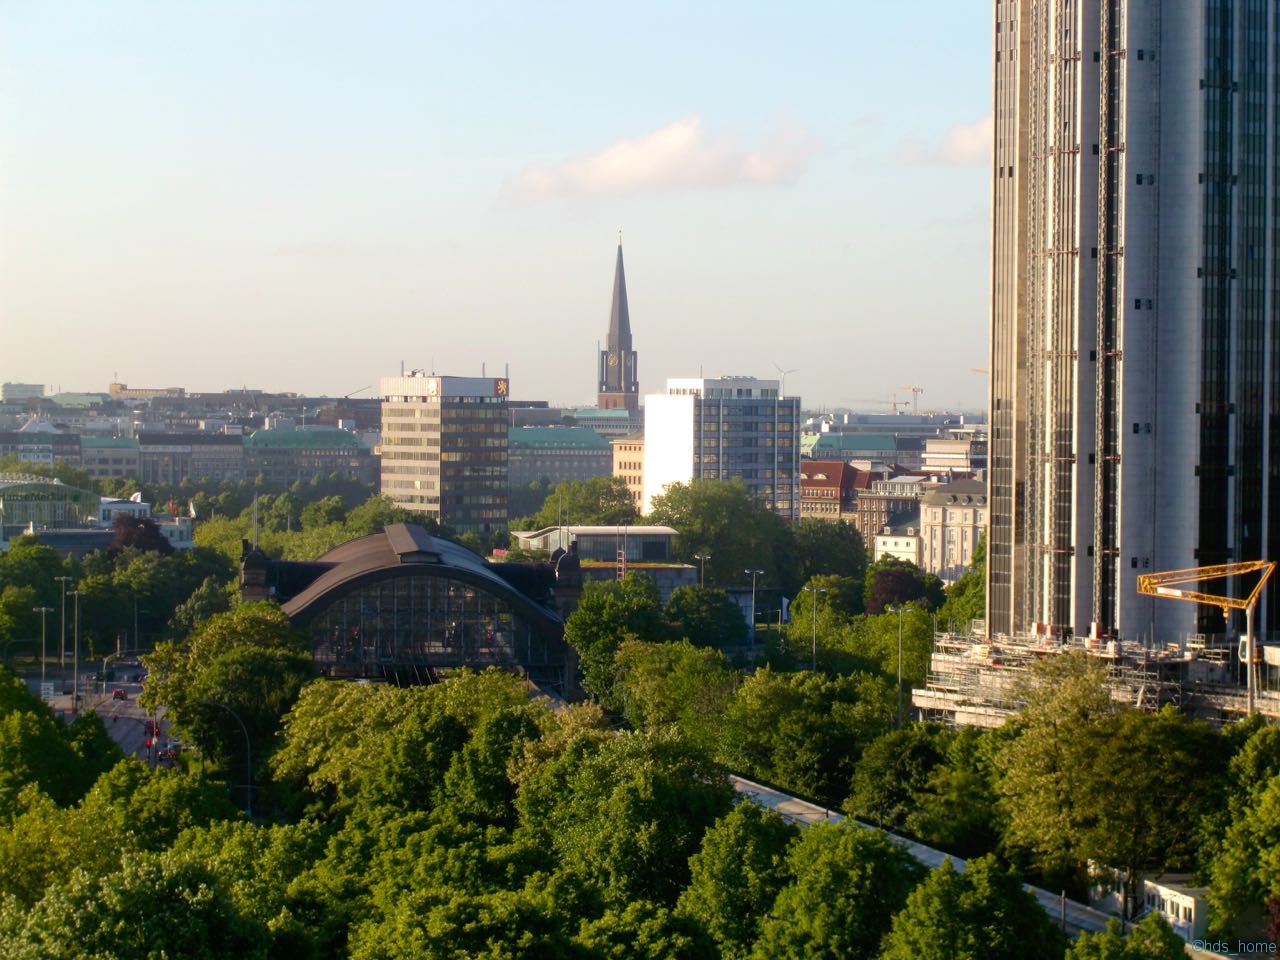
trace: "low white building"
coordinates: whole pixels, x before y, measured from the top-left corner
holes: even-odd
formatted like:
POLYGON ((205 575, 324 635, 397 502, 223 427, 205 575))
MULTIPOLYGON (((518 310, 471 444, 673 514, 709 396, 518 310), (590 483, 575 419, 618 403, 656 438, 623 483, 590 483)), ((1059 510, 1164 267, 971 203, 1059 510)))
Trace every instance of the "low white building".
POLYGON ((875 535, 873 542, 873 561, 891 557, 921 566, 921 549, 922 541, 919 528, 919 513, 900 514, 888 525, 875 535))

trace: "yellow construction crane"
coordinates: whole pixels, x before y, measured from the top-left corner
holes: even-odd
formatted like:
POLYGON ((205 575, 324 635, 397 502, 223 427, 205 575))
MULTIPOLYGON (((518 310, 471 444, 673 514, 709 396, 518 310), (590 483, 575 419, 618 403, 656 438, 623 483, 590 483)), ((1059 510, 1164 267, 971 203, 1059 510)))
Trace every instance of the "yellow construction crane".
POLYGON ((1256 605, 1263 589, 1275 570, 1276 562, 1259 560, 1138 575, 1137 590, 1139 594, 1182 600, 1220 607, 1225 620, 1232 609, 1244 609, 1246 617, 1245 649, 1242 658, 1246 663, 1248 710, 1252 714, 1255 709, 1256 692, 1255 671, 1256 649, 1253 621, 1256 605), (1243 598, 1215 595, 1193 590, 1184 589, 1178 584, 1197 584, 1206 581, 1248 574, 1260 571, 1261 575, 1249 596, 1243 598))

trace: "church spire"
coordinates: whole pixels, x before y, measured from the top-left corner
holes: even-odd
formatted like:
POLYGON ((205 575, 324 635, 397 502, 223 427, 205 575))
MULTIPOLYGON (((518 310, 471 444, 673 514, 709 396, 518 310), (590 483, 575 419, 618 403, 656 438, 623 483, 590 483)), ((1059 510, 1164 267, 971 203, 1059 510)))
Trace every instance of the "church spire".
POLYGON ((608 350, 616 352, 632 350, 632 341, 629 318, 629 311, 625 279, 621 231, 619 231, 619 240, 617 251, 610 319, 607 342, 608 350))
POLYGON ((621 234, 619 230, 614 281, 606 348, 600 354, 598 404, 603 409, 626 409, 634 413, 639 409, 639 401, 636 353, 633 348, 624 267, 621 234))

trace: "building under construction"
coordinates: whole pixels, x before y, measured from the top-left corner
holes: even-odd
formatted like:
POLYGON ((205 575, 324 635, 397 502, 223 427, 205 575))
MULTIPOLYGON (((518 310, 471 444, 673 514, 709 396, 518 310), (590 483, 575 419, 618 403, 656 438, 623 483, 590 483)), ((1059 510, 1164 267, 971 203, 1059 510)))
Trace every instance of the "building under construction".
MULTIPOLYGON (((1248 699, 1244 679, 1244 661, 1237 641, 1224 635, 1193 634, 1161 646, 1134 641, 1107 641, 1047 635, 1018 638, 1000 636, 984 640, 982 628, 968 634, 936 633, 926 685, 912 692, 912 704, 922 718, 954 725, 997 727, 1025 704, 1021 696, 1030 668, 1039 661, 1080 649, 1106 664, 1113 699, 1152 712, 1170 703, 1215 724, 1237 721, 1248 714, 1248 699)), ((1280 722, 1280 646, 1263 647, 1255 709, 1272 722, 1280 722)))

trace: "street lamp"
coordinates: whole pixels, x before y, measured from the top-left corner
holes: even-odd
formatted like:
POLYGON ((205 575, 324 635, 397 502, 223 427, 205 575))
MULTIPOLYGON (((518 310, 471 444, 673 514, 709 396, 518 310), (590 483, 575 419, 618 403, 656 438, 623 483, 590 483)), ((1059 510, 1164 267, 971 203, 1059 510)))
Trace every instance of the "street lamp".
POLYGON ((756 634, 756 580, 757 576, 763 576, 764 571, 757 569, 744 570, 744 573, 751 576, 752 580, 751 607, 751 619, 749 632, 751 652, 754 657, 754 642, 756 634))
POLYGON ((82 592, 78 590, 70 592, 74 602, 74 635, 73 658, 73 669, 72 714, 78 717, 79 692, 78 683, 78 655, 80 630, 79 609, 79 598, 82 592))
POLYGON ((53 608, 42 606, 41 607, 33 608, 33 612, 38 612, 41 616, 41 683, 42 689, 45 681, 45 662, 47 654, 46 649, 46 616, 48 612, 52 612, 53 608))
POLYGON ((200 702, 205 705, 217 707, 229 713, 239 724, 246 742, 246 779, 245 790, 246 802, 245 809, 247 818, 252 819, 251 801, 252 781, 251 746, 250 738, 245 725, 238 713, 229 707, 215 701, 205 700, 200 702))
POLYGON ((812 626, 812 650, 811 669, 816 671, 816 622, 818 595, 828 592, 827 588, 822 588, 810 586, 804 586, 802 589, 812 594, 812 610, 811 614, 812 626))
POLYGON ((700 587, 705 587, 705 562, 712 557, 710 553, 697 553, 694 558, 701 562, 700 587))
POLYGON ((897 727, 901 728, 903 721, 903 692, 902 671, 903 613, 914 608, 908 603, 895 606, 887 606, 886 610, 890 612, 896 612, 899 618, 898 633, 898 653, 897 676, 898 689, 897 702, 897 727))
MULTIPOLYGON (((60 581, 61 585, 61 596, 60 639, 59 653, 60 661, 60 670, 65 672, 65 655, 66 615, 66 584, 74 578, 67 576, 58 576, 53 579, 60 581)), ((63 681, 64 677, 60 677, 59 683, 63 681)))

